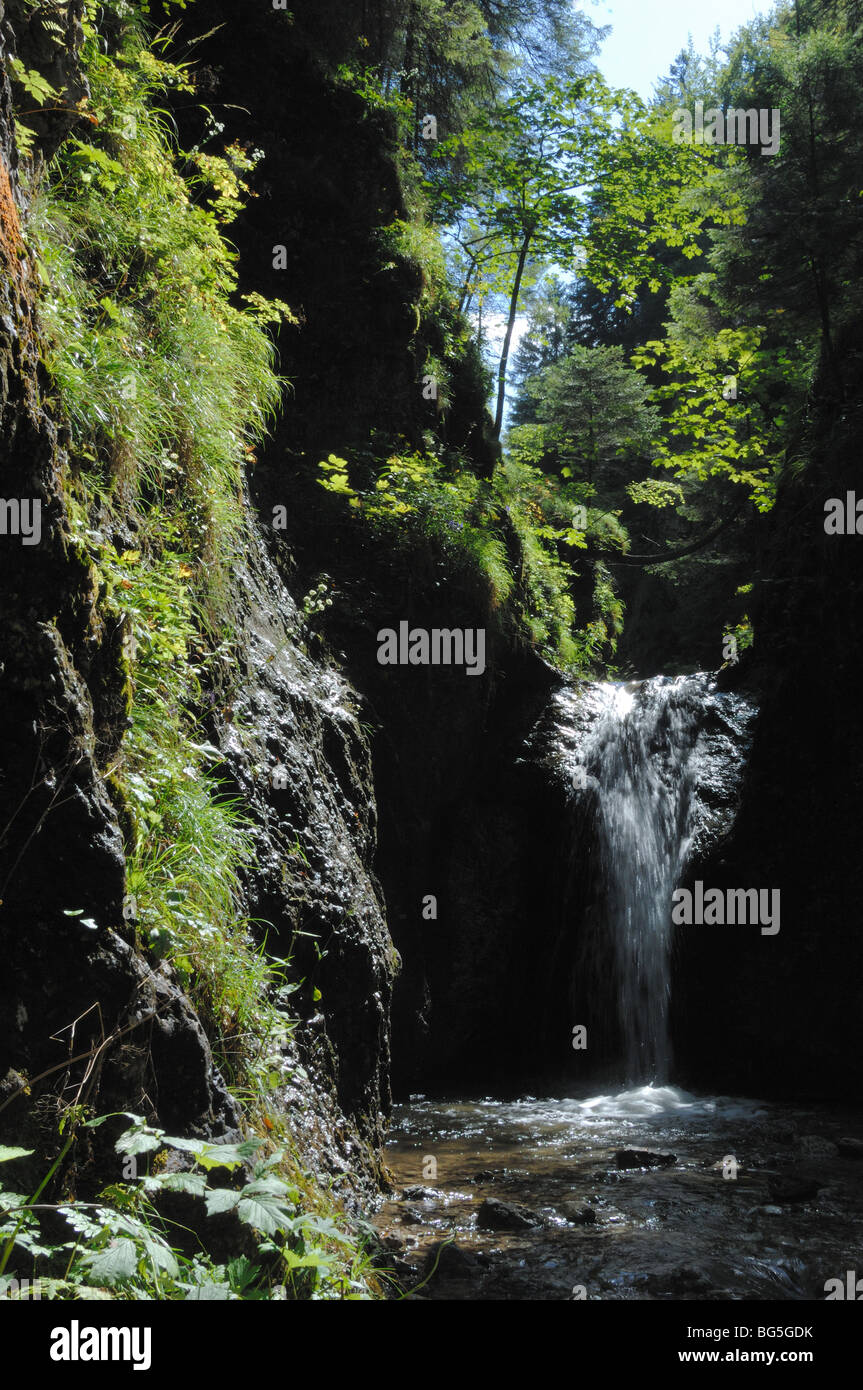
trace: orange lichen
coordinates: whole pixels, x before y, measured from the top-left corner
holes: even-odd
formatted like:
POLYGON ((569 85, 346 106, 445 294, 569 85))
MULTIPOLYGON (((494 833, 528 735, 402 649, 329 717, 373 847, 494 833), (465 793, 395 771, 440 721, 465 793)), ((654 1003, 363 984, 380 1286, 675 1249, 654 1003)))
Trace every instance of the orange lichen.
POLYGON ((0 155, 0 262, 3 272, 20 284, 22 279, 22 262, 26 255, 26 249, 22 238, 19 214, 5 160, 0 155))

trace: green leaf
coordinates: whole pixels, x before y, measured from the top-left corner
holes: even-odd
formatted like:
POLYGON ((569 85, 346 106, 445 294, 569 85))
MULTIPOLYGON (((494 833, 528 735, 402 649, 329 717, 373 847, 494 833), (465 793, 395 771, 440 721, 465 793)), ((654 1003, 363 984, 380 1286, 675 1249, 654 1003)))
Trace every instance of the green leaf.
POLYGON ((210 1189, 206 1195, 206 1205, 208 1215, 217 1215, 233 1209, 237 1206, 241 1198, 241 1193, 230 1189, 210 1189))
POLYGON ((20 1158, 32 1155, 35 1151, 16 1147, 12 1147, 0 1145, 0 1163, 4 1162, 13 1161, 20 1158))
POLYGON ((36 70, 27 70, 19 58, 10 58, 9 66, 15 78, 39 105, 44 105, 48 99, 57 99, 59 95, 58 91, 36 70))
POLYGON ((236 1296, 228 1285, 206 1282, 192 1289, 187 1295, 185 1301, 236 1301, 236 1296))
POLYGON ((141 1186, 145 1192, 159 1191, 163 1190, 181 1192, 200 1197, 204 1197, 208 1193, 207 1181, 204 1174, 196 1173, 165 1173, 152 1176, 148 1176, 142 1179, 141 1186))
POLYGON ((92 1277, 99 1282, 110 1284, 120 1283, 133 1277, 137 1269, 138 1255, 136 1244, 130 1239, 122 1238, 117 1240, 104 1250, 84 1255, 83 1260, 88 1266, 92 1277))
POLYGON ((245 1223, 269 1235, 275 1235, 279 1230, 288 1231, 293 1229, 294 1220, 292 1215, 280 1197, 272 1195, 267 1191, 265 1183, 258 1183, 245 1188, 238 1206, 238 1214, 245 1223))
POLYGON ((127 1131, 116 1141, 115 1148, 116 1153, 132 1156, 151 1152, 162 1147, 164 1139, 161 1131, 142 1128, 127 1131))
POLYGON ((254 1264, 244 1256, 240 1256, 229 1262, 227 1266, 227 1272, 233 1289, 241 1291, 247 1288, 261 1272, 259 1265, 254 1264))
POLYGON ((146 1251, 152 1263, 156 1268, 164 1271, 170 1278, 175 1279, 179 1274, 179 1266, 173 1251, 165 1242, 147 1238, 143 1243, 146 1251))
POLYGON ((286 1250, 282 1255, 288 1269, 305 1268, 318 1268, 325 1269, 331 1267, 334 1258, 321 1251, 313 1251, 301 1256, 292 1251, 286 1250))
POLYGON ((69 1225, 79 1236, 83 1236, 88 1239, 101 1235, 103 1229, 100 1224, 93 1220, 84 1209, 67 1206, 60 1206, 57 1211, 64 1216, 69 1225))
POLYGON ((198 1140, 170 1137, 165 1137, 164 1143, 179 1150, 192 1153, 200 1165, 207 1171, 220 1167, 232 1169, 242 1165, 255 1156, 262 1146, 263 1140, 249 1140, 237 1145, 218 1145, 198 1140))
POLYGON ((355 1239, 339 1229, 331 1218, 311 1217, 301 1217, 295 1224, 295 1232, 302 1235, 305 1240, 309 1234, 316 1234, 332 1240, 343 1245, 353 1248, 355 1244, 355 1239))

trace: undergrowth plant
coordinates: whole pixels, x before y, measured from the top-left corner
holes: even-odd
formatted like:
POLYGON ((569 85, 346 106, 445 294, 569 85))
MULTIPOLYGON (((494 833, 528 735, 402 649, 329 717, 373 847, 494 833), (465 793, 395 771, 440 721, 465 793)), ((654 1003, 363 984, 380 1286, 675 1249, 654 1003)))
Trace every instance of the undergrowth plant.
MULTIPOLYGON (((65 1117, 69 1135, 60 1155, 32 1197, 8 1189, 0 1179, 0 1279, 8 1267, 27 1268, 38 1282, 39 1296, 51 1299, 195 1300, 342 1299, 368 1298, 376 1284, 363 1233, 311 1208, 302 1187, 282 1174, 286 1155, 279 1151, 263 1154, 264 1141, 253 1138, 232 1146, 168 1135, 134 1115, 85 1118, 83 1107, 68 1107, 65 1117), (130 1123, 113 1146, 129 1177, 106 1187, 94 1202, 38 1202, 80 1129, 91 1130, 120 1117, 130 1123), (213 1218, 230 1217, 247 1232, 246 1252, 222 1263, 208 1250, 208 1231, 213 1218), (197 1210, 197 1236, 190 1241, 190 1227, 165 1216, 159 1202, 170 1193, 186 1197, 188 1215, 197 1210)), ((32 1150, 0 1147, 0 1164, 32 1156, 32 1150)))

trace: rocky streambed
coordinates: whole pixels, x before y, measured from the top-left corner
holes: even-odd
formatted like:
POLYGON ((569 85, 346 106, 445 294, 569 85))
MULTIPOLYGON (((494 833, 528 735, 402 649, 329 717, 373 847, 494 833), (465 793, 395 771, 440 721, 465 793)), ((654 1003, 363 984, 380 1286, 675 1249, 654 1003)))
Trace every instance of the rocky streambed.
POLYGON ((863 1116, 848 1111, 687 1094, 673 1087, 646 1087, 578 1099, 432 1101, 420 1096, 397 1108, 386 1155, 393 1187, 374 1218, 396 1286, 414 1298, 473 1300, 825 1300, 825 1283, 863 1266, 863 1116))

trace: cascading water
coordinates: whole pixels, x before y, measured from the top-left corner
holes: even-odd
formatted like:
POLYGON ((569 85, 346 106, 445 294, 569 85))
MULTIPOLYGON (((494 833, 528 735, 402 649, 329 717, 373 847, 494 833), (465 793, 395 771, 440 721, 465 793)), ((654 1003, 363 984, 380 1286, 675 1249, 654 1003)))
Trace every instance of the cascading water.
POLYGON ((662 677, 622 684, 600 684, 559 694, 556 711, 557 747, 573 790, 577 827, 575 839, 591 843, 576 966, 580 1006, 589 1008, 597 1050, 626 1084, 667 1082, 671 1064, 669 1029, 672 893, 682 877, 694 842, 707 831, 720 831, 733 811, 755 706, 738 694, 718 691, 714 676, 701 672, 693 676, 662 677))
POLYGON ((671 1061, 668 1014, 670 986, 670 909, 672 893, 682 871, 688 846, 697 739, 703 689, 697 678, 659 679, 632 686, 602 685, 605 710, 595 730, 595 745, 586 751, 588 774, 596 779, 598 870, 608 942, 613 951, 618 1013, 626 1047, 626 1081, 666 1081, 671 1061))

